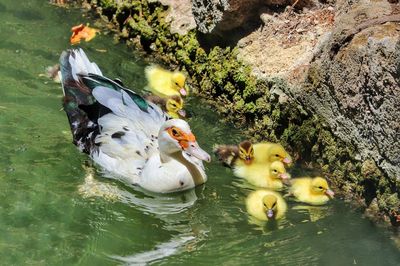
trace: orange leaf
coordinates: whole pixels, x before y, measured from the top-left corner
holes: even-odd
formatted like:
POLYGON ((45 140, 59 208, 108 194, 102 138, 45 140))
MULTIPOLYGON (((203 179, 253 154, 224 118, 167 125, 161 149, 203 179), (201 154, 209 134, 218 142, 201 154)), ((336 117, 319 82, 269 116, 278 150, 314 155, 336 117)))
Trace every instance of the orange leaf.
POLYGON ((99 30, 92 28, 89 27, 82 24, 81 24, 71 28, 72 34, 70 41, 72 45, 80 43, 81 39, 83 39, 87 42, 93 39, 96 35, 96 34, 99 30))

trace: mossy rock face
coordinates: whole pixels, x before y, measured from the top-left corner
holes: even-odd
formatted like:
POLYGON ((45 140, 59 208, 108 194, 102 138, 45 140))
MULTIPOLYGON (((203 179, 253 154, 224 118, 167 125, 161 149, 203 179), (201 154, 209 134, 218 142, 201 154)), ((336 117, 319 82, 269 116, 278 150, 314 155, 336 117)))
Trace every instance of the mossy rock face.
MULTIPOLYGON (((284 80, 276 78, 264 80, 260 80, 253 76, 249 67, 237 58, 237 49, 221 48, 217 46, 207 50, 201 46, 194 31, 190 31, 185 35, 172 34, 168 23, 165 22, 167 8, 156 1, 135 1, 87 0, 87 2, 120 31, 119 37, 149 54, 151 54, 164 62, 180 68, 188 73, 195 94, 214 107, 221 115, 223 119, 243 129, 243 134, 253 141, 266 141, 280 142, 290 150, 299 164, 319 170, 320 174, 327 176, 331 183, 344 198, 358 202, 365 207, 372 206, 366 210, 388 217, 391 223, 396 226, 400 224, 397 217, 400 212, 399 194, 400 180, 381 173, 373 158, 358 158, 358 150, 352 143, 339 140, 333 133, 330 123, 323 114, 311 109, 303 99, 289 93, 299 90, 288 85, 284 80)), ((306 84, 301 88, 302 94, 330 89, 329 76, 325 67, 314 63, 309 70, 306 84)))

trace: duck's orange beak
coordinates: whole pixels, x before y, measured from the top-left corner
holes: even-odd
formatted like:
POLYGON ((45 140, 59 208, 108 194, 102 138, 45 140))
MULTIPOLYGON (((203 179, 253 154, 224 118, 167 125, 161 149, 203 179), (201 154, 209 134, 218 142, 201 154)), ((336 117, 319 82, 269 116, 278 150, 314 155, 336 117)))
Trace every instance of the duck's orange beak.
POLYGON ((203 161, 211 162, 211 158, 209 154, 202 149, 201 149, 196 140, 196 138, 193 133, 187 133, 182 131, 177 128, 169 127, 171 128, 167 128, 169 135, 177 141, 182 149, 183 150, 192 156, 193 156, 203 161))

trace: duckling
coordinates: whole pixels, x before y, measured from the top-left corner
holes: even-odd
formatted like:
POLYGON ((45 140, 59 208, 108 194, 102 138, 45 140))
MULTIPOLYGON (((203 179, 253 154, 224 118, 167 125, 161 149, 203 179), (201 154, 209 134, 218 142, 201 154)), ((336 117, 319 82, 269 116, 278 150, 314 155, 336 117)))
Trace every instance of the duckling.
POLYGON ((254 191, 247 196, 246 201, 246 208, 248 213, 254 217, 260 220, 265 221, 282 218, 285 213, 287 209, 287 204, 279 193, 270 190, 260 189, 261 190, 254 191))
POLYGON ((146 67, 145 72, 146 77, 148 82, 148 88, 155 94, 162 97, 176 95, 181 96, 186 96, 189 94, 188 90, 185 86, 186 77, 183 73, 178 71, 172 72, 164 69, 158 66, 153 65, 153 66, 146 67))
POLYGON ((272 143, 266 142, 254 144, 247 140, 242 142, 238 146, 230 145, 219 145, 214 148, 214 153, 218 156, 219 160, 229 167, 238 166, 248 166, 252 164, 258 164, 267 165, 275 161, 281 161, 286 164, 290 164, 292 160, 290 156, 281 144, 277 143, 272 143))
POLYGON ((46 67, 46 73, 42 74, 44 73, 39 74, 40 77, 44 77, 52 79, 55 83, 61 83, 59 71, 60 71, 60 65, 58 64, 54 64, 56 65, 46 67))
POLYGON ((301 178, 297 178, 292 180, 291 184, 290 193, 299 201, 307 203, 313 205, 322 205, 328 202, 330 198, 333 198, 334 192, 330 188, 325 178, 319 177, 312 178, 308 177, 301 178))
POLYGON ((235 166, 233 169, 235 176, 241 177, 247 180, 251 184, 257 187, 269 188, 271 189, 278 190, 283 188, 283 183, 290 178, 290 175, 287 173, 283 163, 279 161, 275 161, 270 164, 253 164, 249 166, 243 167, 239 166, 235 166))
POLYGON ((177 95, 175 95, 165 98, 155 95, 147 95, 149 96, 145 96, 146 100, 150 101, 160 106, 163 111, 167 112, 168 115, 173 118, 183 118, 187 115, 186 114, 185 110, 181 109, 183 108, 183 101, 181 97, 177 95))

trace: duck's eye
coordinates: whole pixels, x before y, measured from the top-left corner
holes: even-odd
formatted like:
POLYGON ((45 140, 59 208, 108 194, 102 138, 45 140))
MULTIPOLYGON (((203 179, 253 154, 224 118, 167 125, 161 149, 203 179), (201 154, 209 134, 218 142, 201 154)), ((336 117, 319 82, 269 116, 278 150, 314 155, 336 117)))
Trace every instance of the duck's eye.
POLYGON ((173 136, 178 137, 180 136, 179 132, 175 129, 172 129, 172 132, 173 136))
POLYGON ((176 107, 176 104, 170 104, 174 107, 176 107))
POLYGON ((324 188, 321 186, 317 187, 322 190, 324 188))
POLYGON ((273 173, 277 173, 277 170, 273 170, 273 173))
POLYGON ((273 209, 276 205, 276 201, 272 206, 273 209))
POLYGON ((275 154, 276 157, 280 157, 279 154, 275 154))

